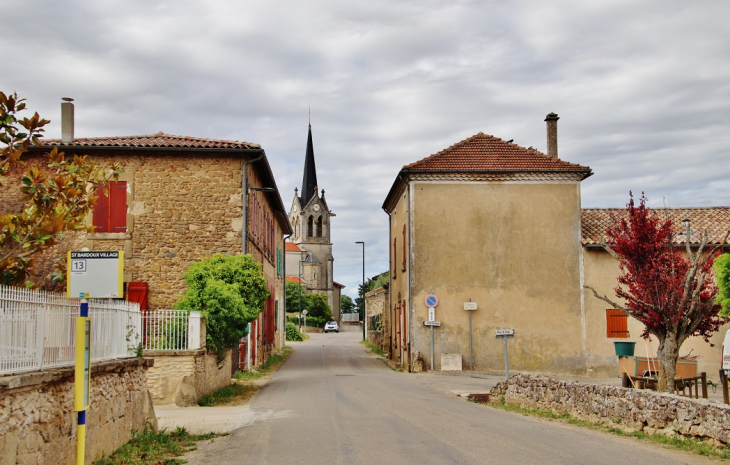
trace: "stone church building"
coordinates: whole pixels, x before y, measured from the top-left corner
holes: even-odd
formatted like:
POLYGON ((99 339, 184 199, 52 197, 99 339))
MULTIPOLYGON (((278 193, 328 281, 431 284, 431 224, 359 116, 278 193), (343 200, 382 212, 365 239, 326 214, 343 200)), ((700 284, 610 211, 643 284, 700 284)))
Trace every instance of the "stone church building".
POLYGON ((333 280, 333 261, 331 235, 331 220, 335 215, 328 207, 325 197, 325 189, 319 191, 312 138, 311 124, 309 125, 301 192, 296 187, 294 197, 289 214, 289 220, 293 228, 293 233, 286 247, 286 274, 289 280, 296 280, 306 286, 308 293, 326 293, 328 303, 332 311, 333 319, 339 322, 341 289, 345 287, 333 280))

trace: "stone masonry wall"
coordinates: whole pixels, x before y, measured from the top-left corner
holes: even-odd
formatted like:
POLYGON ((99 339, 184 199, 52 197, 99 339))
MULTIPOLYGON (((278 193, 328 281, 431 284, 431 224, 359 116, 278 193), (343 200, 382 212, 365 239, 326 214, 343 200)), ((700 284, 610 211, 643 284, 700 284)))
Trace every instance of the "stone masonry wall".
POLYGON ((518 404, 522 407, 550 410, 558 414, 566 412, 579 419, 599 423, 606 423, 631 431, 641 430, 649 434, 661 433, 671 435, 677 434, 715 440, 725 444, 730 443, 730 406, 701 399, 686 398, 672 394, 602 385, 588 385, 575 382, 565 382, 538 375, 518 374, 494 386, 489 394, 493 397, 504 396, 506 402, 518 404))
MULTIPOLYGON (((77 415, 73 409, 74 387, 74 371, 73 366, 45 371, 0 377, 0 465, 17 465, 49 463, 60 464, 76 464, 76 445, 77 415)), ((92 364, 90 408, 87 412, 86 443, 86 463, 104 455, 108 455, 130 439, 134 430, 142 430, 148 424, 155 428, 157 424, 150 397, 145 384, 145 370, 152 360, 136 358, 92 364)))
POLYGON ((179 406, 188 406, 195 405, 200 397, 231 384, 231 355, 229 351, 221 366, 217 362, 215 354, 209 354, 203 349, 186 351, 145 351, 145 356, 155 357, 155 365, 147 371, 147 386, 155 404, 175 404, 179 406))

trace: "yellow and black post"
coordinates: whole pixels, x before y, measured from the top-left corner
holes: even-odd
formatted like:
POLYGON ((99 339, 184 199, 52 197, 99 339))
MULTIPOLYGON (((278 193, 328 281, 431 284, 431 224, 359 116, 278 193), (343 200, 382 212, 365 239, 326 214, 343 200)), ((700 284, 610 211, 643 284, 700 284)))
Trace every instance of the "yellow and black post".
POLYGON ((80 316, 76 319, 75 364, 75 376, 74 409, 77 413, 77 465, 84 465, 85 461, 85 444, 86 412, 89 406, 90 390, 90 368, 91 320, 88 316, 88 299, 82 298, 80 306, 80 316))

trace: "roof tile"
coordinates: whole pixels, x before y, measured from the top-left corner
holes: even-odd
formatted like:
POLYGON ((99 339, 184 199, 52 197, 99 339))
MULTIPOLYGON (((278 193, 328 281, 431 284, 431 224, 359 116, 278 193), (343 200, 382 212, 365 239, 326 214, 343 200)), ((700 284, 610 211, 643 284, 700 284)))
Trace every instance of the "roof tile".
POLYGON ((79 138, 69 143, 65 143, 58 139, 52 139, 42 140, 43 146, 103 147, 170 148, 202 148, 225 149, 259 149, 262 147, 258 144, 245 142, 199 138, 166 134, 161 131, 156 134, 150 135, 140 135, 113 137, 79 138))
MULTIPOLYGON (((721 243, 730 228, 730 207, 697 207, 693 208, 674 208, 650 209, 659 215, 660 219, 668 219, 673 222, 674 240, 675 245, 684 245, 686 241, 683 220, 688 218, 691 222, 692 236, 690 241, 694 244, 700 244, 700 234, 706 231, 708 235, 709 243, 714 244, 721 243)), ((583 245, 596 245, 603 237, 605 241, 605 231, 616 224, 623 217, 627 214, 625 208, 607 208, 605 209, 583 209, 581 218, 582 240, 583 245)))
POLYGON ((519 172, 584 172, 586 178, 592 174, 590 167, 571 163, 549 156, 531 148, 525 148, 481 132, 437 153, 418 161, 405 166, 403 171, 496 171, 519 172))

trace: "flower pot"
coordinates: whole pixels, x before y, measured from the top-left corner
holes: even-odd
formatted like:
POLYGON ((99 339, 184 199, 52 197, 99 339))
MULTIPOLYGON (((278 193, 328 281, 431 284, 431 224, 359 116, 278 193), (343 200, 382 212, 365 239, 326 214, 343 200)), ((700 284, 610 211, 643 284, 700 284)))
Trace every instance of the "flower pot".
POLYGON ((633 356, 635 349, 635 342, 621 342, 615 341, 614 344, 615 348, 615 352, 617 356, 633 356))

